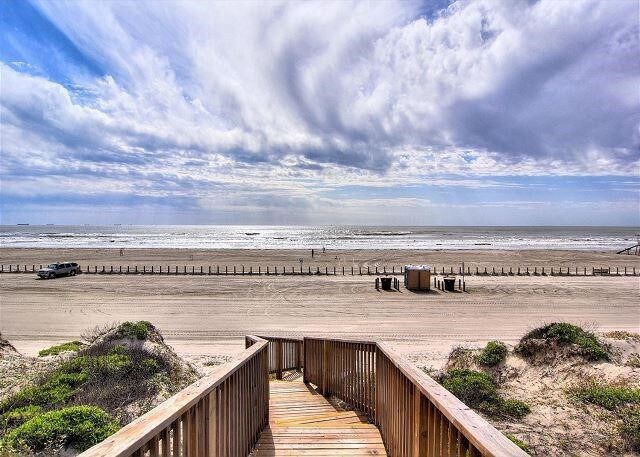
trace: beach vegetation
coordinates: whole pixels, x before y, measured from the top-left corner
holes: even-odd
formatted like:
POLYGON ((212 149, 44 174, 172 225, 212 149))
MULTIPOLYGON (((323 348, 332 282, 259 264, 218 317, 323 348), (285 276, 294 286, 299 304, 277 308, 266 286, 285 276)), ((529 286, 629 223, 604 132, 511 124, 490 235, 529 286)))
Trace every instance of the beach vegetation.
POLYGON ((629 341, 640 342, 640 334, 632 332, 615 330, 617 331, 611 331, 604 334, 605 337, 618 340, 625 341, 629 341))
POLYGON ((53 355, 58 355, 64 352, 77 352, 85 345, 79 341, 72 341, 52 346, 43 350, 39 351, 38 356, 43 357, 53 355))
POLYGON ((87 377, 86 373, 68 373, 56 370, 47 376, 39 383, 35 385, 26 387, 0 403, 0 414, 4 414, 17 408, 22 408, 30 406, 34 406, 48 409, 57 407, 65 404, 70 401, 79 385, 86 381, 87 377))
POLYGON ((118 422, 102 409, 92 406, 72 406, 36 415, 7 433, 2 440, 1 448, 8 450, 19 449, 27 449, 37 452, 49 449, 62 447, 82 451, 102 441, 118 430, 120 426, 118 422))
POLYGON ((640 388, 631 386, 623 383, 611 384, 602 383, 591 380, 569 390, 569 393, 575 398, 583 402, 600 406, 608 410, 614 410, 623 406, 632 405, 640 405, 640 388))
POLYGON ((640 368, 640 354, 638 353, 633 353, 629 355, 629 356, 626 363, 628 366, 635 368, 640 368))
POLYGON ((15 427, 43 413, 44 409, 42 407, 34 405, 29 405, 22 407, 13 409, 1 415, 0 416, 0 430, 3 430, 15 427))
POLYGON ((486 373, 467 369, 453 369, 444 375, 442 382, 443 386, 468 406, 483 412, 491 416, 508 416, 516 419, 520 419, 530 412, 529 406, 525 403, 521 401, 513 399, 505 399, 499 394, 497 385, 493 379, 486 373))
POLYGON ((531 412, 530 406, 524 402, 520 400, 514 399, 504 399, 500 404, 500 412, 506 415, 517 419, 521 419, 531 412))
POLYGON ((620 428, 620 434, 632 451, 640 451, 640 407, 635 408, 629 408, 624 411, 621 416, 622 422, 620 428))
POLYGON ((153 326, 150 322, 146 321, 131 322, 127 321, 119 325, 116 330, 115 334, 115 338, 122 338, 142 340, 146 339, 149 333, 149 330, 153 328, 153 326))
POLYGON ((109 333, 114 331, 118 325, 117 323, 107 323, 105 324, 97 325, 86 329, 82 332, 81 336, 83 340, 90 344, 94 343, 100 338, 109 333))
POLYGON ((591 361, 610 360, 610 355, 606 347, 597 337, 594 333, 585 330, 578 326, 567 323, 553 323, 534 329, 523 336, 514 351, 525 357, 529 357, 534 356, 543 351, 548 351, 549 345, 553 344, 561 346, 574 345, 580 355, 591 361))
POLYGON ((477 362, 481 365, 489 366, 493 366, 497 365, 505 360, 508 353, 507 346, 503 342, 497 341, 489 341, 477 358, 477 362))
POLYGON ((515 444, 522 450, 528 453, 531 451, 529 447, 525 442, 511 434, 505 434, 506 437, 515 444))

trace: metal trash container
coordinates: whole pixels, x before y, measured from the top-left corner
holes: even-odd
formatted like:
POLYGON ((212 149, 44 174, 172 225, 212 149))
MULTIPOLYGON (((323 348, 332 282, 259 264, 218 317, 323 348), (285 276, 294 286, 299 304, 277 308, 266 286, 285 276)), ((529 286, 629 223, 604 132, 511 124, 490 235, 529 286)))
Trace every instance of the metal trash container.
POLYGON ((453 292, 455 289, 455 278, 444 278, 443 281, 444 281, 444 285, 445 291, 453 292))
POLYGON ((381 278, 381 286, 383 290, 391 290, 391 282, 392 278, 381 278))

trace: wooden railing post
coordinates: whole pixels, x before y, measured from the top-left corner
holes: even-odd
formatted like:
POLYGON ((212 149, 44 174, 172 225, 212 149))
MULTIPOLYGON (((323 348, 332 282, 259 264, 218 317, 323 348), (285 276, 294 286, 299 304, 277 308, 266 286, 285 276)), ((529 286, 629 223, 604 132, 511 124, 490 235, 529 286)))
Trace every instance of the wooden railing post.
POLYGON ((282 341, 283 340, 279 339, 276 342, 276 360, 277 366, 276 379, 282 380, 283 363, 283 346, 282 341))
POLYGON ((327 378, 328 356, 328 344, 327 340, 323 340, 322 351, 322 357, 321 392, 323 396, 328 396, 328 382, 327 378))
POLYGON ((415 457, 426 457, 427 453, 427 419, 427 413, 426 402, 422 402, 422 395, 418 386, 414 384, 413 387, 413 411, 412 456, 415 457))
POLYGON ((217 433, 217 395, 218 389, 216 388, 208 395, 207 434, 208 457, 218 457, 217 447, 219 439, 217 433))
POLYGON ((302 347, 303 355, 302 354, 303 362, 302 370, 303 376, 303 383, 307 384, 309 382, 308 379, 307 372, 308 368, 307 355, 307 343, 306 338, 303 337, 302 347))

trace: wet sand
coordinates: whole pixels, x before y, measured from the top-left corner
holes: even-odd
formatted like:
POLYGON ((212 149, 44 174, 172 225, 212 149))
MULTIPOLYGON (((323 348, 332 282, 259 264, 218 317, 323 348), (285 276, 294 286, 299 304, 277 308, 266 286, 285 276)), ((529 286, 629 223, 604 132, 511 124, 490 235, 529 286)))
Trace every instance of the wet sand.
MULTIPOLYGON (((467 292, 415 294, 402 288, 400 292, 379 292, 374 289, 374 278, 366 276, 199 276, 88 275, 42 280, 30 274, 1 274, 0 279, 0 332, 22 352, 33 354, 50 343, 79 338, 85 329, 106 323, 145 319, 158 326, 169 343, 181 354, 188 357, 204 354, 232 354, 242 350, 242 336, 249 333, 276 335, 324 335, 390 341, 422 365, 439 366, 453 346, 464 344, 481 344, 493 338, 512 343, 530 328, 551 321, 570 321, 599 331, 622 330, 639 332, 640 328, 640 277, 538 277, 496 276, 467 278, 467 292)), ((640 268, 639 257, 572 251, 468 251, 431 252, 387 251, 334 251, 314 260, 320 265, 400 265, 413 262, 455 266, 462 257, 469 266, 536 266, 557 267, 624 266, 640 268)), ((70 250, 0 249, 0 263, 40 264, 60 259, 77 261, 82 264, 129 265, 175 264, 181 262, 187 265, 289 265, 305 253, 293 251, 225 251, 125 250, 125 258, 120 258, 118 250, 70 250)))

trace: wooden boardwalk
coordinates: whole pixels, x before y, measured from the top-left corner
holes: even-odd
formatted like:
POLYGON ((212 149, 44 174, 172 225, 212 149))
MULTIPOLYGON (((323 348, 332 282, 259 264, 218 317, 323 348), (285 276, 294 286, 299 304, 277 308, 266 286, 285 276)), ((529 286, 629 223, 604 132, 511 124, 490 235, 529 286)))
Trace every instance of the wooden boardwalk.
POLYGON ((335 399, 326 399, 311 387, 304 384, 300 378, 292 381, 270 381, 270 392, 269 426, 262 433, 255 449, 251 455, 256 457, 273 456, 342 456, 387 455, 380 433, 376 426, 368 422, 365 416, 350 409, 335 399))

